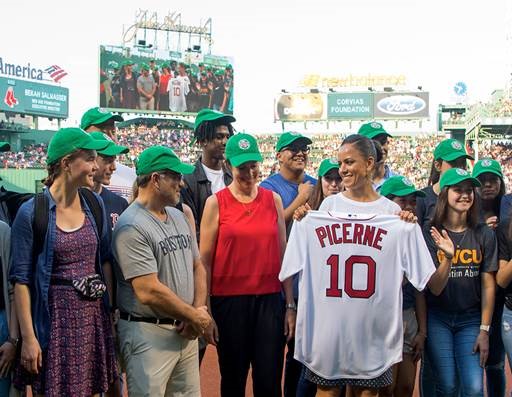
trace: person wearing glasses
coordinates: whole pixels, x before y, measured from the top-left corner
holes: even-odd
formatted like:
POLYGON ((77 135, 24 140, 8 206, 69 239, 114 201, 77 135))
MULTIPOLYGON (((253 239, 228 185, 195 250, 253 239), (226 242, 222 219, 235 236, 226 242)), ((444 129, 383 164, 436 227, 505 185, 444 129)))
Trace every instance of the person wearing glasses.
POLYGON ((384 129, 381 123, 375 122, 370 122, 362 125, 357 133, 379 143, 382 150, 382 160, 376 163, 375 172, 373 178, 374 189, 379 192, 383 183, 395 174, 386 163, 388 156, 389 144, 389 140, 392 136, 384 129))
MULTIPOLYGON (((276 157, 279 163, 279 171, 261 182, 260 186, 276 193, 281 197, 284 209, 284 215, 288 236, 291 229, 294 211, 308 202, 312 194, 313 189, 317 182, 316 179, 306 173, 305 170, 308 160, 308 156, 312 142, 310 139, 296 132, 285 132, 280 136, 276 145, 276 157)), ((292 338, 288 343, 288 348, 286 356, 284 387, 284 397, 296 396, 297 387, 302 369, 302 365, 293 358, 295 342, 292 338)), ((295 277, 293 292, 295 300, 298 298, 298 282, 295 277)))
POLYGON ((118 332, 121 354, 125 365, 129 396, 155 396, 174 395, 195 396, 200 394, 198 351, 197 337, 204 334, 212 320, 206 308, 206 272, 201 260, 195 235, 183 212, 173 207, 178 203, 183 185, 182 175, 194 172, 194 166, 182 163, 171 149, 161 146, 153 146, 141 152, 136 166, 138 196, 119 218, 113 233, 113 250, 117 271, 121 273, 118 279, 117 300, 120 313, 118 332))

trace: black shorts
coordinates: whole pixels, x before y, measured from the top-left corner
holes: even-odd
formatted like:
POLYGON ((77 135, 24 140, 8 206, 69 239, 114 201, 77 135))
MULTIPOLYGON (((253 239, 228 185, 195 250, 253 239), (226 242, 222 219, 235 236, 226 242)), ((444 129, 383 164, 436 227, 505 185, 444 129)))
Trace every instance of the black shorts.
POLYGON ((393 368, 391 367, 378 377, 371 379, 355 379, 351 378, 337 379, 326 379, 316 374, 308 368, 304 366, 304 378, 318 385, 328 387, 341 387, 349 385, 357 387, 376 388, 382 388, 391 385, 393 380, 393 368))

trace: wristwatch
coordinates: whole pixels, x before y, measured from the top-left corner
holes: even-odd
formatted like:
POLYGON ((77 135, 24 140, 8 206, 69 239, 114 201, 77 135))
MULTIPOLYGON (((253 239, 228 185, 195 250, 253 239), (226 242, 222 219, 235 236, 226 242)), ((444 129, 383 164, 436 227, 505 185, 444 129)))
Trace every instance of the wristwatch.
POLYGON ((19 340, 19 338, 13 338, 9 336, 7 340, 7 342, 8 342, 14 346, 16 348, 18 344, 19 340))
POLYGON ((291 309, 289 310, 297 311, 297 305, 294 303, 287 303, 285 307, 287 308, 285 309, 291 309))
POLYGON ((480 330, 484 331, 488 333, 490 329, 490 325, 480 325, 480 330))

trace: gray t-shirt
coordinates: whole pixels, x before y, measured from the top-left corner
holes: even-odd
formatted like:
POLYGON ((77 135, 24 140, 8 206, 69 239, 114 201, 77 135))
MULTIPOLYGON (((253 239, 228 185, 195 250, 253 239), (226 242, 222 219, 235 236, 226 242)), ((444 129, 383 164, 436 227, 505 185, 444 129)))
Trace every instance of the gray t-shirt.
POLYGON ((155 82, 153 76, 151 75, 147 75, 149 76, 145 77, 142 75, 140 75, 137 80, 137 83, 140 89, 141 87, 148 95, 152 92, 154 85, 155 87, 155 82))
POLYGON ((116 260, 115 270, 118 282, 117 301, 120 310, 137 316, 160 317, 149 306, 141 304, 136 297, 131 284, 128 280, 140 276, 157 273, 160 281, 168 287, 186 303, 192 304, 194 299, 194 275, 193 266, 194 260, 199 258, 199 252, 196 239, 183 213, 175 208, 166 207, 168 219, 163 222, 150 213, 144 206, 135 201, 123 212, 118 221, 113 232, 113 253, 116 260))

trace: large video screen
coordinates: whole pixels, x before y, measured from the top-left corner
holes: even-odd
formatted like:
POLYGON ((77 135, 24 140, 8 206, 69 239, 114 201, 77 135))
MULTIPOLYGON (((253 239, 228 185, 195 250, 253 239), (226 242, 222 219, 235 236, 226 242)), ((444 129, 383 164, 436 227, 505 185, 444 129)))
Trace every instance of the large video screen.
POLYGON ((233 115, 233 98, 234 78, 233 61, 230 57, 214 55, 205 55, 194 51, 178 52, 135 47, 125 47, 101 45, 100 49, 99 76, 99 106, 116 111, 133 113, 194 114, 204 108, 209 108, 233 115))

